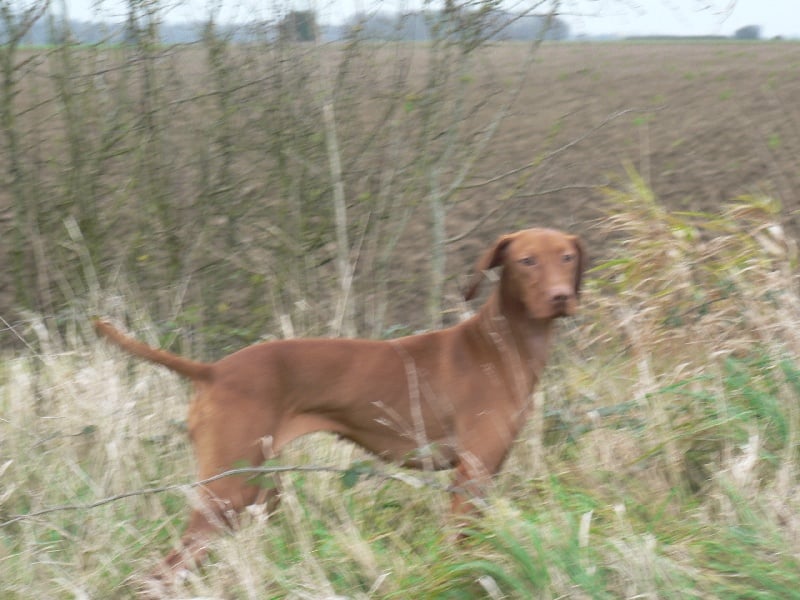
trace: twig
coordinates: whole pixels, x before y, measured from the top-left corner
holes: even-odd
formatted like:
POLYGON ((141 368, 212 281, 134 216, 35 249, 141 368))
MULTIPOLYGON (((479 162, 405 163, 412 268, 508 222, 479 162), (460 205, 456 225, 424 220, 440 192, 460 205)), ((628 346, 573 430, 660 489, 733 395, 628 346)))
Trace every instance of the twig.
POLYGON ((652 108, 630 108, 617 111, 606 116, 602 121, 566 143, 552 151, 525 164, 493 177, 481 181, 460 186, 459 190, 467 190, 486 186, 542 164, 565 152, 599 131, 612 122, 630 113, 638 113, 663 110, 664 106, 652 108))
POLYGON ((487 221, 502 210, 507 211, 514 207, 522 199, 543 196, 552 194, 567 190, 584 189, 596 189, 608 186, 608 181, 595 184, 579 184, 567 185, 540 190, 536 192, 521 194, 516 194, 513 189, 509 196, 513 196, 514 201, 510 206, 503 202, 497 202, 493 208, 487 211, 467 229, 458 234, 446 239, 445 244, 451 244, 462 240, 470 235, 487 221))
POLYGON ((176 484, 142 489, 114 495, 86 504, 70 504, 51 507, 28 513, 16 515, 0 523, 0 528, 22 521, 28 520, 52 513, 58 512, 80 510, 88 510, 127 498, 156 494, 172 491, 189 489, 202 486, 223 478, 242 475, 266 475, 293 472, 307 472, 334 473, 343 475, 349 473, 356 467, 360 473, 370 477, 374 477, 387 481, 398 481, 417 488, 424 486, 444 491, 451 491, 453 487, 444 485, 432 479, 416 477, 405 474, 393 474, 375 469, 364 470, 363 463, 346 468, 308 465, 304 466, 245 467, 229 470, 214 476, 187 484, 176 484))
POLYGON ((33 347, 19 332, 15 327, 4 318, 0 315, 0 323, 2 323, 5 331, 9 331, 31 351, 38 355, 33 347))

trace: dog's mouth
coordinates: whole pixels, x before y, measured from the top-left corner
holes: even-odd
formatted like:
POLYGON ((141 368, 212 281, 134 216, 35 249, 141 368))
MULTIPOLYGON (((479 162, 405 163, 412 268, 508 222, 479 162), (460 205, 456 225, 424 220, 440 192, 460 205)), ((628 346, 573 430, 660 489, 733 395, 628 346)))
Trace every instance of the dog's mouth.
POLYGON ((555 302, 539 309, 530 310, 528 314, 530 318, 535 320, 542 319, 553 319, 573 316, 576 312, 576 308, 574 303, 568 300, 555 302))
POLYGON ((536 321, 558 319, 572 316, 575 312, 566 306, 564 307, 552 307, 545 311, 529 311, 528 315, 529 319, 536 321))
POLYGON ((557 303, 553 308, 553 313, 556 318, 570 316, 574 314, 575 310, 574 305, 570 302, 565 300, 565 301, 557 303))

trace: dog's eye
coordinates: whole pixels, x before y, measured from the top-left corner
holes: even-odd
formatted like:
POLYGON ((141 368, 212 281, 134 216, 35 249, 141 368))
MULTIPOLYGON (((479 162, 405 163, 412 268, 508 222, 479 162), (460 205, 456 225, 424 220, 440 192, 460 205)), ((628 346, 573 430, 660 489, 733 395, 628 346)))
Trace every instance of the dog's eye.
POLYGON ((537 262, 535 258, 531 257, 525 257, 521 259, 518 262, 526 266, 533 266, 537 264, 537 262))
POLYGON ((565 254, 562 259, 564 263, 568 263, 572 262, 575 258, 575 254, 565 254))

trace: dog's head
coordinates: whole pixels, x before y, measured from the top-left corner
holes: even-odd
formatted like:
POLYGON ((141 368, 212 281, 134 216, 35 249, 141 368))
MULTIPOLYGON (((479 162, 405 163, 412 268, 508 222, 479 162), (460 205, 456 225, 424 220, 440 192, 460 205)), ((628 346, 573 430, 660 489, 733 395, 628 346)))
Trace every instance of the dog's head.
POLYGON ((502 273, 500 277, 500 292, 503 302, 515 303, 521 306, 530 319, 547 319, 571 315, 576 311, 583 271, 586 263, 586 255, 582 241, 576 236, 551 229, 534 228, 503 235, 489 248, 476 265, 477 272, 463 295, 468 301, 475 295, 483 277, 483 271, 502 266, 502 273))

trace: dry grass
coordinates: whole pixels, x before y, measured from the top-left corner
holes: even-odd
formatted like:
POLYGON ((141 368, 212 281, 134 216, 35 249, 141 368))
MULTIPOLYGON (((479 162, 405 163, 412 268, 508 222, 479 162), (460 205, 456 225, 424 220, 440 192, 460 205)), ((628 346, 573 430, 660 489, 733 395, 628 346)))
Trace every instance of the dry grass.
MULTIPOLYGON (((367 477, 351 487, 336 473, 299 472, 283 476, 286 490, 281 510, 269 519, 255 511, 245 518, 239 531, 216 542, 212 562, 187 580, 177 597, 252 598, 797 598, 800 585, 800 500, 798 444, 800 373, 797 357, 798 293, 792 271, 796 253, 777 227, 778 209, 765 199, 744 198, 718 214, 682 214, 666 211, 633 172, 629 183, 609 195, 614 214, 603 222, 618 239, 618 255, 594 268, 587 286, 583 314, 562 328, 559 347, 535 400, 539 409, 501 476, 483 518, 475 521, 465 544, 452 544, 442 490, 367 477)), ((0 521, 60 505, 84 505, 122 492, 189 481, 192 469, 181 426, 185 411, 186 386, 161 369, 130 361, 95 341, 78 318, 65 338, 34 321, 24 335, 32 350, 6 360, 0 368, 1 456, 0 521)), ((174 491, 129 497, 97 507, 57 511, 3 525, 0 574, 6 598, 133 596, 133 578, 175 543, 191 494, 174 491)), ((347 466, 365 457, 350 446, 319 434, 295 444, 282 459, 283 464, 347 466)))

